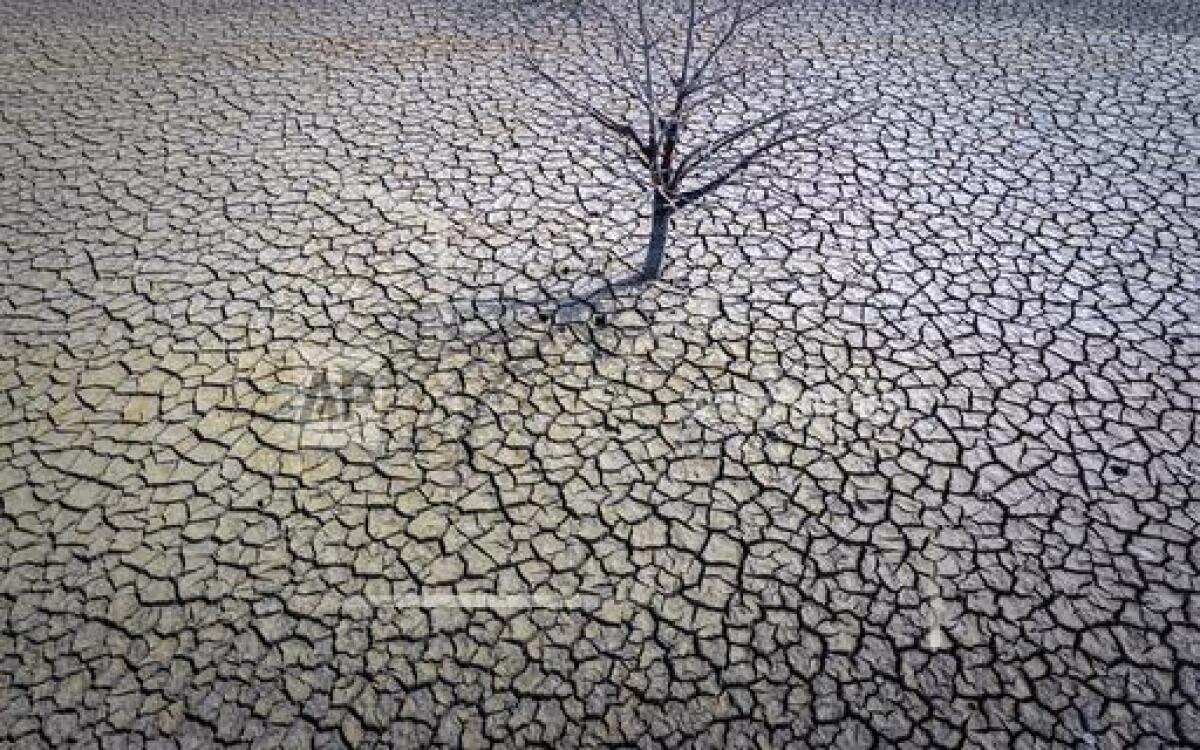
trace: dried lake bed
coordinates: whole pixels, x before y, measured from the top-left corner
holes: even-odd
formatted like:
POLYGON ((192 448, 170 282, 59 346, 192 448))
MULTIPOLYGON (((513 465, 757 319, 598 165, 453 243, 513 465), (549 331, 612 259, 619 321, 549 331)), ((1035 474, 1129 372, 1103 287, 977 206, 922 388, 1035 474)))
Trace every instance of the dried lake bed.
POLYGON ((567 317, 524 303, 623 273, 640 258, 646 227, 639 196, 553 117, 553 101, 517 65, 485 2, 46 3, 0 2, 0 384, 0 744, 15 747, 800 746, 1177 747, 1200 735, 1200 448, 1196 436, 1200 374, 1200 12, 1186 2, 799 3, 768 38, 804 62, 811 78, 781 77, 801 104, 847 89, 867 108, 861 117, 780 155, 745 185, 678 219, 664 276, 567 317))

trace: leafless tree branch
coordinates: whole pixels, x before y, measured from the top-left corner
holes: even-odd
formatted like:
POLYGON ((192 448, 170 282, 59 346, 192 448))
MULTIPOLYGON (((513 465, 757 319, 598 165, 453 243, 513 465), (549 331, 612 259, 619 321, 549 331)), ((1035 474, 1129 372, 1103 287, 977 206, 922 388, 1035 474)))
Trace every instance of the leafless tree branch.
MULTIPOLYGON (((760 160, 798 139, 816 136, 858 114, 860 110, 813 127, 798 121, 796 108, 789 102, 765 108, 761 90, 753 90, 755 75, 765 73, 782 79, 781 61, 762 54, 762 47, 748 44, 748 31, 763 32, 768 14, 785 8, 789 0, 578 0, 571 9, 576 36, 566 39, 568 62, 558 59, 558 67, 548 68, 526 48, 525 62, 571 111, 594 121, 605 131, 628 144, 645 171, 641 180, 652 201, 652 224, 642 278, 658 276, 672 215, 714 193, 760 160), (575 88, 581 82, 591 83, 591 88, 575 88)), ((527 22, 518 11, 517 16, 528 39, 537 28, 548 36, 561 30, 561 25, 527 22)))

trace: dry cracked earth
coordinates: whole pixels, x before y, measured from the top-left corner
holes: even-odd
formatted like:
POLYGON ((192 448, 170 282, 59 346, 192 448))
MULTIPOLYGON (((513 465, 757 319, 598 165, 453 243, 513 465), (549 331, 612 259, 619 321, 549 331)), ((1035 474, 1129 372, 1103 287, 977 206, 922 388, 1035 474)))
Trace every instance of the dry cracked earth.
POLYGON ((742 184, 677 220, 665 277, 569 315, 528 303, 639 262, 646 225, 639 194, 586 147, 547 91, 517 66, 492 2, 45 2, 0 0, 0 745, 7 747, 913 747, 1182 747, 1200 738, 1200 445, 1200 12, 1191 2, 797 3, 755 38, 805 67, 777 81, 802 105, 848 89, 863 113, 778 155, 742 184))

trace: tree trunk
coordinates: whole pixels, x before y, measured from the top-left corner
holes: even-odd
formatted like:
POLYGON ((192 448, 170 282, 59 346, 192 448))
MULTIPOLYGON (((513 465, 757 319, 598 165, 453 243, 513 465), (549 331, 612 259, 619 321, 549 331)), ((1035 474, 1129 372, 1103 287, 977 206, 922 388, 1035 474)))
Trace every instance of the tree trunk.
POLYGON ((673 210, 669 203, 657 193, 654 199, 651 230, 646 254, 641 273, 642 279, 649 280, 656 279, 660 276, 670 224, 670 220, 673 210))

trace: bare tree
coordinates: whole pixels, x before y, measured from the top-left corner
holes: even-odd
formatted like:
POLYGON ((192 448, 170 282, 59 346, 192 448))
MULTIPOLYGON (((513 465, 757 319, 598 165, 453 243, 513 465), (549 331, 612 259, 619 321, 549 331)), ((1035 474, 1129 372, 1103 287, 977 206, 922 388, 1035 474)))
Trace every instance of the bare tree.
POLYGON ((522 61, 559 97, 569 112, 600 127, 600 148, 630 169, 628 173, 646 189, 652 206, 648 243, 640 272, 619 284, 654 279, 661 274, 673 216, 729 184, 752 165, 796 139, 817 134, 845 117, 814 127, 798 118, 783 83, 791 73, 782 55, 748 37, 750 30, 766 28, 761 22, 784 4, 782 0, 580 0, 568 4, 570 12, 553 12, 553 3, 536 3, 538 16, 517 10, 525 41, 522 61), (538 52, 544 40, 557 40, 568 47, 551 64, 538 52))

